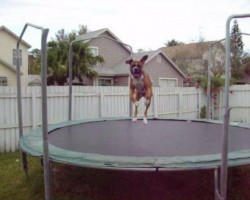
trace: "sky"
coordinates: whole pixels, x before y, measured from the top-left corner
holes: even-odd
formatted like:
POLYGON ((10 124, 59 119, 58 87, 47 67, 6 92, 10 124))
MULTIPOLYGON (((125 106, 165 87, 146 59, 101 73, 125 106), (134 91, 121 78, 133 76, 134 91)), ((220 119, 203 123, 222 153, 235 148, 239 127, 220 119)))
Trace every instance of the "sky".
MULTIPOLYGON (((0 24, 5 26, 19 36, 26 22, 32 23, 49 29, 48 41, 55 37, 55 33, 62 28, 67 32, 74 30, 78 30, 79 25, 87 25, 89 30, 93 31, 104 28, 108 28, 122 41, 132 46, 135 53, 138 49, 149 50, 155 50, 164 46, 169 41, 173 39, 186 43, 198 42, 202 37, 205 41, 216 41, 225 38, 226 19, 233 14, 243 14, 250 13, 250 0, 153 0, 52 0, 0 0, 0 24)), ((41 44, 41 36, 39 30, 33 29, 29 27, 26 32, 23 39, 30 44, 34 48, 40 48, 41 44)), ((238 19, 239 26, 241 31, 246 33, 250 33, 250 18, 238 19)), ((243 41, 245 44, 245 50, 250 51, 250 36, 243 36, 243 41)))

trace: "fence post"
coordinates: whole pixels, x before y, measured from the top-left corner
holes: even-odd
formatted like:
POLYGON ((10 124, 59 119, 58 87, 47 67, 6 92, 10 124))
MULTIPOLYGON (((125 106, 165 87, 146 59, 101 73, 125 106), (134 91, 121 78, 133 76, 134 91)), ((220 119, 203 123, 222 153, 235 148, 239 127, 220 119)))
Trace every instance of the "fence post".
POLYGON ((99 108, 99 117, 103 117, 103 111, 104 105, 103 107, 104 103, 104 96, 103 92, 100 92, 99 108))
POLYGON ((153 106, 154 118, 158 118, 158 93, 155 93, 153 96, 153 106))
POLYGON ((181 117, 182 103, 182 95, 181 91, 179 91, 178 96, 178 117, 181 117))
POLYGON ((32 101, 32 106, 31 104, 32 114, 32 128, 33 130, 36 129, 36 122, 37 118, 36 120, 37 112, 36 97, 36 95, 34 91, 32 91, 32 97, 31 95, 32 101))
MULTIPOLYGON (((74 120, 75 118, 75 113, 74 109, 75 105, 74 107, 75 101, 75 94, 73 91, 71 94, 71 120, 74 120)), ((69 111, 70 113, 70 108, 69 111)))

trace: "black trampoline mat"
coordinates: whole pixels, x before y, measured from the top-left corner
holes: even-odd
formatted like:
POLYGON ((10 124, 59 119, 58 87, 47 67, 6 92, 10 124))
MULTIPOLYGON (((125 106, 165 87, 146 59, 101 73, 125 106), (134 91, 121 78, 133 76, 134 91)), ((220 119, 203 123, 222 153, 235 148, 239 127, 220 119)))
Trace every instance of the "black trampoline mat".
MULTIPOLYGON (((60 148, 71 151, 104 155, 119 156, 137 156, 141 157, 148 156, 164 157, 181 156, 194 156, 216 154, 220 154, 222 147, 222 131, 223 126, 219 124, 194 121, 170 120, 149 120, 148 124, 146 125, 140 120, 135 123, 129 120, 113 120, 82 123, 61 128, 51 131, 49 135, 49 143, 60 148)), ((250 149, 250 130, 245 128, 230 126, 229 131, 229 152, 234 151, 250 149)))

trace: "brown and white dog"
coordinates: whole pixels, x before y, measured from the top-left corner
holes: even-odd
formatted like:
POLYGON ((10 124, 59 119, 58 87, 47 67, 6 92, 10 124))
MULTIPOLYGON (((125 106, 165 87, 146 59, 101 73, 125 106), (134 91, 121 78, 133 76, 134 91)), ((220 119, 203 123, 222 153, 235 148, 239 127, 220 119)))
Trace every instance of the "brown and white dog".
POLYGON ((135 106, 134 113, 132 121, 134 122, 137 121, 137 118, 139 101, 143 96, 145 99, 145 108, 143 120, 144 123, 147 124, 147 112, 151 102, 151 98, 153 94, 152 91, 152 83, 150 78, 143 68, 143 66, 148 57, 149 56, 145 55, 139 61, 135 61, 132 59, 125 61, 127 62, 125 63, 130 65, 130 97, 133 104, 135 106))

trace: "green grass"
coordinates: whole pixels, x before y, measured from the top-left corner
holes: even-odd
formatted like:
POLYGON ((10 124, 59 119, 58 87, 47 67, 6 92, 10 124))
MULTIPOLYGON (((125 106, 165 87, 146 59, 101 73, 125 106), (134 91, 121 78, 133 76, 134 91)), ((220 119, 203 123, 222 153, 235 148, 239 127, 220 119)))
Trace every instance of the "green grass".
MULTIPOLYGON (((177 200, 197 200, 202 198, 204 200, 213 200, 214 185, 213 178, 213 170, 208 170, 181 172, 151 172, 147 173, 143 172, 123 172, 88 169, 77 167, 57 164, 53 164, 53 194, 54 200, 139 200, 160 199, 177 200)), ((0 153, 0 200, 44 200, 44 193, 43 170, 38 159, 33 157, 28 156, 29 166, 29 174, 27 179, 21 167, 19 159, 19 152, 13 153, 0 153)), ((228 200, 250 200, 250 166, 240 167, 229 169, 228 196, 228 200)))
POLYGON ((0 199, 5 200, 32 200, 36 199, 37 200, 44 199, 43 186, 43 171, 39 164, 38 160, 35 158, 29 158, 29 178, 27 179, 20 165, 19 152, 13 153, 0 153, 0 199))

